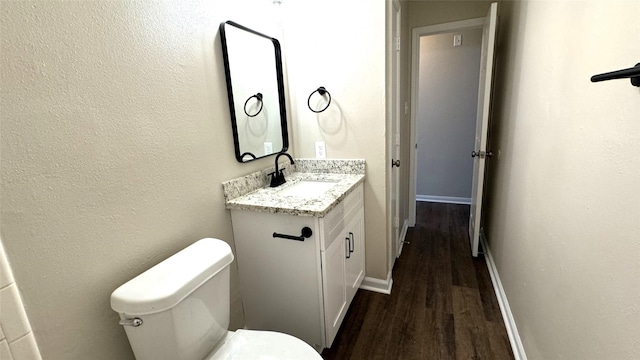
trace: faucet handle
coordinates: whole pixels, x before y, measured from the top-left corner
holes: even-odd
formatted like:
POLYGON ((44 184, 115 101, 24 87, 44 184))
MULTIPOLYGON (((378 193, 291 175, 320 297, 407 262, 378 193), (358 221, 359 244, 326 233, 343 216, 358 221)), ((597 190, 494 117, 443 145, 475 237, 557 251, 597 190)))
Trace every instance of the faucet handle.
POLYGON ((283 169, 277 172, 273 172, 268 175, 271 175, 270 187, 276 187, 281 185, 285 183, 286 181, 283 173, 283 169))
POLYGON ((282 175, 279 175, 278 172, 275 171, 268 174, 269 175, 271 176, 270 183, 270 187, 276 187, 280 185, 281 185, 281 179, 282 175))

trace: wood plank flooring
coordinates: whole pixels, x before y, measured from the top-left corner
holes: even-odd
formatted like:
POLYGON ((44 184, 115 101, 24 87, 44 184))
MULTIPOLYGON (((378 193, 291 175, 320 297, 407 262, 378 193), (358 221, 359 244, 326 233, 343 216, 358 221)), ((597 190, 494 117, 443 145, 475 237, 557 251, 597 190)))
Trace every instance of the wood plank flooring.
POLYGON ((409 229, 402 254, 396 261, 393 273, 394 282, 391 296, 359 289, 332 347, 323 351, 322 358, 327 359, 485 359, 497 360, 514 359, 484 258, 471 256, 467 232, 469 205, 461 205, 418 202, 416 228, 409 229))

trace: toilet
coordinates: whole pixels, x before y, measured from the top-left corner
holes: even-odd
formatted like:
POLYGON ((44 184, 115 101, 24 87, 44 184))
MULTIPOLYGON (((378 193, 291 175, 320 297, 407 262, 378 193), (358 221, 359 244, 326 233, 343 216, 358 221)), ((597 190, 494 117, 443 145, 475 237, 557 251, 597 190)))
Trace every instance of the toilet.
POLYGON ((322 359, 315 349, 301 340, 286 334, 268 331, 246 330, 228 331, 230 312, 230 265, 234 258, 230 246, 223 241, 206 237, 196 242, 119 287, 111 295, 111 308, 120 314, 120 323, 124 328, 137 360, 166 360, 263 359, 322 359))

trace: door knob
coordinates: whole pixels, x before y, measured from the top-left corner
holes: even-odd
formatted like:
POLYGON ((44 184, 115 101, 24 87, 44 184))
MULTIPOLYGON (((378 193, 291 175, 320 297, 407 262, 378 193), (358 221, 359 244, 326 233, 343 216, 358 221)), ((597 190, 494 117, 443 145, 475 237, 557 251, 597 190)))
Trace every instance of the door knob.
POLYGON ((391 164, 393 169, 394 165, 396 167, 400 167, 400 160, 395 160, 395 162, 392 158, 391 164))
POLYGON ((479 152, 474 151, 473 150, 471 154, 472 158, 477 157, 484 159, 485 157, 490 158, 493 156, 493 152, 491 151, 486 152, 484 151, 477 151, 479 152))

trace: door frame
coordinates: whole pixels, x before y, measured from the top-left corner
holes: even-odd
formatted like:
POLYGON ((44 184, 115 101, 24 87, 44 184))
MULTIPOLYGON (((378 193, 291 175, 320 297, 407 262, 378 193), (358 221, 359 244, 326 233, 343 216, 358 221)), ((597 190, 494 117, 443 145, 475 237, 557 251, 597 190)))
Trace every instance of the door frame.
POLYGON ((393 0, 389 5, 390 18, 389 45, 388 54, 391 66, 389 70, 390 94, 390 107, 388 128, 390 135, 387 141, 388 148, 387 151, 389 157, 386 166, 390 166, 389 177, 389 183, 390 191, 388 192, 390 219, 388 235, 389 240, 388 249, 388 267, 391 272, 396 259, 401 251, 400 228, 399 222, 400 212, 400 170, 391 166, 391 161, 396 160, 400 158, 400 140, 399 133, 401 116, 400 111, 400 55, 399 40, 395 40, 401 38, 401 14, 402 8, 399 0, 393 0))
POLYGON ((485 24, 485 17, 465 20, 414 28, 412 29, 411 68, 411 115, 409 135, 410 139, 409 154, 409 161, 410 165, 409 174, 409 197, 408 201, 409 209, 409 226, 414 227, 416 223, 416 188, 417 168, 416 117, 418 109, 419 64, 420 54, 420 37, 477 28, 482 28, 485 24))
MULTIPOLYGON (((392 88, 393 113, 392 124, 393 134, 392 149, 393 159, 400 160, 401 155, 400 152, 401 145, 400 132, 401 109, 400 90, 400 62, 401 58, 400 54, 401 24, 401 6, 399 2, 394 0, 393 5, 394 10, 392 22, 393 29, 392 32, 395 36, 393 41, 397 43, 394 47, 392 62, 393 81, 392 88)), ((401 228, 400 221, 400 168, 396 167, 392 172, 392 189, 395 200, 391 202, 394 207, 393 242, 394 240, 392 255, 394 260, 400 255, 402 243, 400 237, 401 228)))

